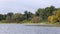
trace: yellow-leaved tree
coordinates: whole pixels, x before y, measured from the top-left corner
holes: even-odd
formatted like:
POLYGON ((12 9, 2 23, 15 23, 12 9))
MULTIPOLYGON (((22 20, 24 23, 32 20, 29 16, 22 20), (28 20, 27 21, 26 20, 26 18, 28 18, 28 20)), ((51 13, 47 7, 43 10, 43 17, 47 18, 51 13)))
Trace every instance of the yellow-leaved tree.
POLYGON ((60 9, 55 12, 55 17, 56 15, 57 21, 59 21, 60 23, 60 9))

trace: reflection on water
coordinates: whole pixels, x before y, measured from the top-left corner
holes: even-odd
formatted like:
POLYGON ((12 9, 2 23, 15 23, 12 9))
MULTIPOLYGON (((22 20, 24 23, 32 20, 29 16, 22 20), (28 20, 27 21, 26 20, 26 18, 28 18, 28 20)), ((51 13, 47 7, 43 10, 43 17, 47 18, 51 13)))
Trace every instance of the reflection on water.
POLYGON ((58 27, 48 27, 36 26, 27 26, 19 24, 0 24, 0 34, 60 34, 60 28, 58 27))

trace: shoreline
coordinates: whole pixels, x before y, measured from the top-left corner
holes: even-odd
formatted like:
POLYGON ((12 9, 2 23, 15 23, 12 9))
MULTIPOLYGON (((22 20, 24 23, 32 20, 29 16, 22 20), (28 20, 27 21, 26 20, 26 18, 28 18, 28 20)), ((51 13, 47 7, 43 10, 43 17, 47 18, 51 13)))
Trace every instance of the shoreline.
POLYGON ((30 26, 36 26, 47 27, 60 27, 60 24, 26 24, 14 23, 0 23, 0 25, 6 25, 4 24, 11 25, 9 24, 15 25, 19 25, 30 26))
POLYGON ((25 24, 25 26, 37 26, 48 27, 60 27, 60 25, 54 24, 25 24))

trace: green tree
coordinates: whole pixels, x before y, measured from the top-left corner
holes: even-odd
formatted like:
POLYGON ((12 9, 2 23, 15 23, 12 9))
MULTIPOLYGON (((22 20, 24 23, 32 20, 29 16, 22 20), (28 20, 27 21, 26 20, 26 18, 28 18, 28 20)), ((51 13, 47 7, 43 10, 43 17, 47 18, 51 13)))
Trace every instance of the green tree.
POLYGON ((10 18, 13 14, 14 13, 10 12, 6 14, 8 15, 6 16, 10 16, 10 18))
POLYGON ((42 18, 44 21, 45 16, 45 12, 44 14, 45 10, 46 9, 43 9, 39 8, 35 14, 37 15, 35 16, 38 16, 42 18))
POLYGON ((6 15, 0 14, 0 21, 1 21, 6 19, 6 15))
POLYGON ((12 17, 13 13, 12 12, 8 12, 10 13, 7 13, 6 20, 6 22, 10 23, 12 21, 12 17))
POLYGON ((32 17, 33 13, 26 11, 24 12, 24 16, 26 20, 30 20, 32 17))
POLYGON ((40 16, 43 20, 49 18, 47 17, 53 15, 53 12, 57 9, 53 6, 49 6, 51 7, 42 8, 44 9, 39 8, 35 14, 37 15, 35 16, 40 16))
POLYGON ((15 13, 12 17, 12 18, 14 21, 15 22, 20 23, 22 20, 22 14, 18 13, 15 13))
POLYGON ((47 17, 53 15, 53 12, 57 9, 53 6, 49 6, 51 7, 47 7, 46 6, 45 11, 47 17))
POLYGON ((10 12, 8 13, 7 14, 7 18, 9 15, 10 19, 10 21, 13 14, 14 13, 10 12))

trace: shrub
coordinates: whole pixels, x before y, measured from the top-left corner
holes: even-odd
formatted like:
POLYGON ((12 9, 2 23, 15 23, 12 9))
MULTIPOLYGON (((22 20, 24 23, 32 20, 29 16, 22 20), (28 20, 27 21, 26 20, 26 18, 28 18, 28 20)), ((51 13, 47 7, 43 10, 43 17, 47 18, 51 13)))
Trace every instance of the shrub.
POLYGON ((60 9, 56 10, 58 11, 54 11, 54 14, 57 22, 60 22, 60 9))
POLYGON ((48 22, 51 23, 56 23, 57 21, 57 20, 56 16, 53 15, 48 17, 48 22))
POLYGON ((41 21, 40 17, 33 17, 32 20, 33 23, 37 23, 41 22, 41 21))

